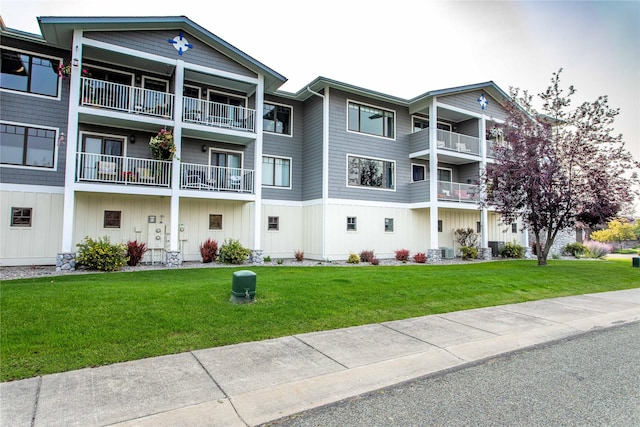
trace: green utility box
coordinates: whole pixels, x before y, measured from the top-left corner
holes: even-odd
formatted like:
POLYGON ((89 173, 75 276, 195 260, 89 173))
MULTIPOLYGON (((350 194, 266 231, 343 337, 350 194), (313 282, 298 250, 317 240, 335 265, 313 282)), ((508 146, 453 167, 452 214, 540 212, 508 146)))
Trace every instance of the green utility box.
POLYGON ((231 297, 231 302, 238 303, 246 303, 255 301, 256 285, 256 273, 248 270, 242 270, 233 273, 231 297))
POLYGON ((640 257, 633 257, 632 260, 632 267, 640 268, 640 257))

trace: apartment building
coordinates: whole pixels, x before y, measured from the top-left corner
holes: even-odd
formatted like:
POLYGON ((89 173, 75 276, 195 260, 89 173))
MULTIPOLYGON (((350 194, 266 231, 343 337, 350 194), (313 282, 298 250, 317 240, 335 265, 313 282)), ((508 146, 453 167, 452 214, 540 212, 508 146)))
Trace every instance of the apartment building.
MULTIPOLYGON (((253 251, 253 261, 259 263, 266 254, 274 258, 291 258, 296 250, 304 251, 306 259, 341 260, 363 250, 374 250, 379 258, 392 258, 397 248, 426 253, 432 262, 457 255, 454 229, 471 227, 480 234, 481 257, 491 257, 501 242, 528 243, 518 224, 502 224, 496 213, 479 205, 481 172, 492 160, 492 126, 503 121, 505 93, 492 82, 431 91, 407 100, 320 76, 294 94, 280 90, 287 78, 185 17, 40 17, 41 36, 1 27, 2 73, 0 83, 0 265, 55 265, 65 269, 83 238, 108 236, 112 242, 144 241, 149 249, 144 261, 171 265, 200 260, 199 245, 207 239, 237 239, 253 251), (150 150, 151 138, 173 140, 174 151, 150 150)), ((416 82, 417 91, 430 82, 416 82)))

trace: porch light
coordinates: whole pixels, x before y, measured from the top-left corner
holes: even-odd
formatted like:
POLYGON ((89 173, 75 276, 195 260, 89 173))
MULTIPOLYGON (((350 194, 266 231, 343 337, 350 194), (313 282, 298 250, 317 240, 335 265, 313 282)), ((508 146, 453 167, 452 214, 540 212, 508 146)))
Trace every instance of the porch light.
POLYGON ((73 65, 74 67, 78 67, 79 63, 79 62, 78 58, 73 58, 73 65))
POLYGON ((202 152, 206 152, 208 150, 208 146, 206 145, 202 145, 202 152))

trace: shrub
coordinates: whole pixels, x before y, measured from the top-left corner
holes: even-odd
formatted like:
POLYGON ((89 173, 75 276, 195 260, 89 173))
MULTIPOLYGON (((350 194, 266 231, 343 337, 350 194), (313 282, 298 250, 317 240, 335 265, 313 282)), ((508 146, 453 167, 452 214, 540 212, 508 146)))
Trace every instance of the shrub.
POLYGON ((294 253, 295 259, 300 262, 304 260, 304 251, 300 250, 296 250, 294 253))
POLYGON ((454 231, 454 237, 456 242, 461 246, 476 247, 478 243, 479 235, 472 228, 468 227, 469 228, 459 228, 454 231))
POLYGON ((591 240, 583 244, 586 248, 585 256, 592 258, 601 258, 608 254, 612 252, 613 248, 611 245, 591 240))
POLYGON ((137 242, 137 240, 132 241, 127 241, 127 253, 128 259, 127 264, 130 266, 135 266, 139 264, 144 254, 147 250, 146 244, 143 242, 137 242))
POLYGON ((224 243, 221 247, 219 253, 219 261, 224 263, 231 264, 241 264, 248 258, 251 253, 249 249, 243 247, 239 241, 234 239, 225 239, 224 243))
POLYGON ((360 261, 363 262, 371 262, 372 259, 375 258, 374 251, 372 250, 362 250, 360 254, 360 261))
POLYGON ((272 261, 270 256, 268 255, 264 257, 264 262, 266 263, 270 263, 272 261))
POLYGON ((77 245, 78 249, 76 260, 77 264, 84 266, 90 269, 96 269, 102 271, 114 271, 118 270, 125 265, 128 259, 126 254, 127 248, 125 244, 111 244, 109 238, 106 236, 97 240, 86 237, 83 242, 77 245))
POLYGON ((404 262, 408 261, 410 252, 406 249, 400 249, 395 251, 395 259, 399 261, 404 261, 404 262))
POLYGON ((209 238, 203 243, 199 247, 199 248, 203 263, 210 263, 216 260, 218 253, 218 242, 209 238))
POLYGON ((461 246, 460 249, 462 255, 462 259, 464 260, 477 259, 478 257, 478 249, 474 247, 470 246, 461 246))
POLYGON ((277 262, 278 265, 282 265, 283 264, 283 260, 282 259, 278 259, 277 262))
POLYGON ((350 254, 347 260, 347 263, 352 264, 358 264, 360 261, 360 259, 358 255, 354 253, 350 253, 350 254))
POLYGON ((413 256, 414 261, 417 263, 426 263, 427 258, 425 253, 419 252, 413 256))
POLYGON ((524 247, 516 243, 506 243, 504 247, 500 251, 500 256, 504 258, 523 258, 525 253, 524 247))
POLYGON ((372 259, 371 257, 370 264, 373 265, 377 265, 375 266, 379 265, 379 262, 378 258, 374 257, 372 259))
POLYGON ((575 257, 578 258, 584 254, 586 252, 587 248, 581 243, 576 242, 574 243, 570 243, 566 245, 562 248, 562 253, 566 255, 570 255, 575 257))

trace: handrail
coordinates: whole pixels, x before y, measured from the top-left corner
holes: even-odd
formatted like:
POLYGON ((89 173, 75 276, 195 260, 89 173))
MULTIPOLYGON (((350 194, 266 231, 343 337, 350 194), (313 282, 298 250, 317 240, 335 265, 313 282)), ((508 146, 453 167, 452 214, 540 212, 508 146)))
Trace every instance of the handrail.
POLYGON ((171 179, 171 161, 166 161, 100 154, 83 152, 77 152, 76 182, 97 182, 117 184, 150 186, 157 187, 170 187, 171 179))
POLYGON ((180 188, 185 189, 229 191, 254 194, 254 171, 248 169, 203 165, 201 164, 181 163, 181 170, 180 188))

